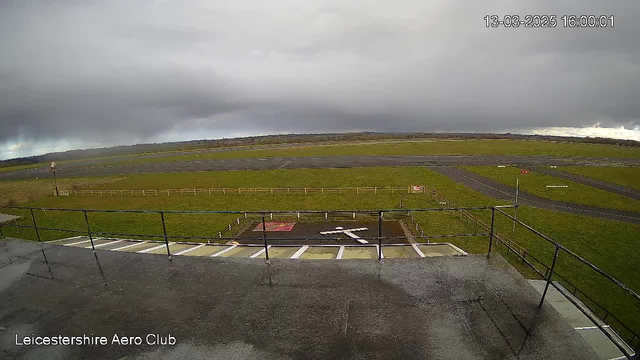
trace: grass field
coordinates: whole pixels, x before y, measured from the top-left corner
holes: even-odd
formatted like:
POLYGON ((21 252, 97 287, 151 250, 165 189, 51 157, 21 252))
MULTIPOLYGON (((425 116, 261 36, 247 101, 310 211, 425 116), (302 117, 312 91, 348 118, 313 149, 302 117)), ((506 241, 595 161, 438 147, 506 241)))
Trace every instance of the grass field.
POLYGON ((558 168, 561 170, 594 178, 618 184, 632 189, 640 190, 640 167, 584 167, 569 166, 558 168))
POLYGON ((519 168, 513 167, 499 168, 495 166, 464 166, 463 168, 498 182, 515 188, 516 184, 516 179, 519 179, 520 190, 527 193, 549 199, 599 207, 631 211, 640 212, 640 201, 582 184, 548 175, 537 173, 532 171, 526 174, 522 174, 519 168), (547 188, 546 185, 565 185, 569 188, 547 188))
MULTIPOLYGON (((251 150, 252 145, 218 148, 207 151, 197 148, 188 150, 189 155, 178 155, 174 153, 186 151, 182 149, 167 151, 136 153, 92 158, 93 160, 112 159, 101 164, 112 165, 215 159, 294 156, 376 155, 542 155, 564 157, 580 156, 589 157, 640 158, 640 148, 611 145, 532 140, 465 140, 423 139, 401 140, 388 139, 375 141, 320 142, 311 144, 299 143, 285 144, 278 148, 259 150, 251 150), (154 157, 145 157, 145 155, 161 155, 154 157)), ((0 168, 0 172, 47 166, 48 163, 37 164, 0 168)), ((59 162, 64 163, 90 160, 81 159, 59 162)))
MULTIPOLYGON (((40 179, 34 180, 0 181, 0 206, 5 205, 16 205, 35 200, 52 195, 55 190, 53 179, 40 179)), ((65 178, 57 180, 58 190, 71 190, 75 187, 80 188, 87 188, 98 187, 103 184, 110 183, 117 180, 122 179, 122 177, 98 177, 94 178, 65 178)))
POLYGON ((115 165, 217 159, 268 157, 330 156, 345 155, 492 155, 542 155, 564 157, 580 156, 591 157, 640 158, 640 148, 636 148, 597 144, 582 144, 544 141, 510 140, 461 140, 457 141, 435 140, 401 142, 364 142, 348 144, 315 144, 311 146, 289 146, 277 149, 217 151, 190 154, 186 155, 172 155, 153 157, 134 156, 124 159, 117 159, 112 162, 105 162, 104 165, 115 165))
MULTIPOLYGON (((310 186, 380 186, 422 184, 437 189, 440 194, 457 205, 474 206, 501 204, 499 200, 489 198, 428 169, 417 167, 401 168, 328 169, 324 170, 292 169, 260 171, 246 171, 132 175, 124 179, 99 186, 114 189, 183 188, 223 186, 229 187, 310 186)), ((47 207, 110 209, 202 210, 320 210, 396 208, 402 195, 354 195, 321 194, 305 195, 275 195, 263 194, 223 195, 219 194, 210 196, 134 197, 49 197, 28 203, 28 205, 47 207)), ((640 286, 637 270, 640 266, 640 226, 631 224, 526 207, 518 209, 518 218, 553 238, 638 291, 640 286)), ((613 288, 597 274, 563 255, 557 267, 558 272, 635 328, 640 331, 640 306, 613 288)), ((93 231, 151 234, 163 234, 158 214, 91 214, 89 215, 93 231)), ((167 230, 170 236, 191 236, 214 235, 237 217, 232 215, 178 215, 168 214, 167 219, 167 230)), ((512 221, 497 215, 496 229, 527 249, 531 255, 550 265, 554 248, 522 227, 516 228, 515 234, 511 234, 512 221)), ((428 235, 474 232, 473 225, 460 220, 456 214, 438 213, 416 214, 417 220, 428 235)), ((37 212, 36 217, 39 227, 59 227, 87 231, 82 213, 52 212, 37 212)), ((471 253, 485 253, 487 248, 486 236, 447 240, 471 253)), ((429 194, 404 195, 404 207, 415 208, 437 207, 429 194)), ((33 230, 5 228, 6 235, 35 239, 33 230)), ((526 275, 532 275, 501 246, 496 246, 495 250, 503 254, 526 275)), ((43 239, 66 237, 71 235, 50 231, 42 231, 43 239)), ((489 211, 477 212, 479 217, 488 222, 490 216, 489 211)), ((20 213, 29 216, 25 211, 3 209, 2 212, 20 213)), ((31 221, 28 217, 22 223, 27 224, 31 221)))

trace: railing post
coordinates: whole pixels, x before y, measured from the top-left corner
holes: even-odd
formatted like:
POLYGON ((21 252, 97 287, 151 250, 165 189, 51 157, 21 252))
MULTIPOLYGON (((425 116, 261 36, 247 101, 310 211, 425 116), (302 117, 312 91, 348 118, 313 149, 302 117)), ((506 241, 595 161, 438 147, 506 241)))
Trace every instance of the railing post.
POLYGON ((95 247, 90 226, 88 219, 87 211, 85 210, 83 210, 85 220, 87 228, 88 233, 92 247, 93 252, 95 253, 95 247))
POLYGON ((168 258, 171 260, 172 259, 169 246, 168 239, 165 222, 164 213, 163 211, 160 211, 161 218, 163 230, 163 234, 167 251, 168 258))
POLYGON ((268 263, 270 263, 268 250, 268 245, 266 231, 265 217, 265 213, 264 212, 262 217, 263 233, 263 237, 265 253, 265 261, 268 263))
POLYGON ((41 240, 37 226, 33 210, 33 208, 30 209, 32 219, 38 242, 41 242, 41 240))
POLYGON ((492 248, 493 239, 494 235, 494 230, 495 212, 495 208, 492 207, 491 210, 491 224, 490 228, 489 245, 488 250, 487 257, 490 257, 491 252, 492 248))
POLYGON ((378 261, 382 263, 382 231, 383 227, 382 220, 382 211, 379 210, 378 213, 378 261))
POLYGON ((547 282, 546 282, 544 291, 542 295, 542 297, 538 306, 538 308, 541 308, 542 306, 550 284, 552 281, 553 274, 559 253, 559 248, 556 244, 555 251, 553 261, 547 278, 547 282))
POLYGON ((2 224, 0 224, 0 239, 4 239, 5 238, 3 233, 2 230, 2 224))

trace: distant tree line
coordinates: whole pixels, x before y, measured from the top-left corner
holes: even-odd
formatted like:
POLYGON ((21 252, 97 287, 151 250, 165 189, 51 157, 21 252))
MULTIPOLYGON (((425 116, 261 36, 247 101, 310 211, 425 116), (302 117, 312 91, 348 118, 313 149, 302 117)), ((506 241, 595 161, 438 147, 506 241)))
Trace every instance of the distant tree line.
POLYGON ((63 152, 48 153, 43 155, 17 158, 0 161, 0 167, 27 165, 54 161, 77 160, 99 157, 151 153, 157 152, 244 146, 251 146, 298 143, 329 142, 358 141, 362 140, 415 139, 433 138, 440 139, 501 139, 524 140, 558 141, 603 144, 631 147, 640 147, 640 141, 593 137, 569 137, 538 135, 528 135, 505 133, 432 133, 427 132, 405 133, 391 133, 359 132, 355 133, 292 134, 259 136, 211 140, 198 140, 175 142, 141 144, 103 148, 71 150, 63 152))

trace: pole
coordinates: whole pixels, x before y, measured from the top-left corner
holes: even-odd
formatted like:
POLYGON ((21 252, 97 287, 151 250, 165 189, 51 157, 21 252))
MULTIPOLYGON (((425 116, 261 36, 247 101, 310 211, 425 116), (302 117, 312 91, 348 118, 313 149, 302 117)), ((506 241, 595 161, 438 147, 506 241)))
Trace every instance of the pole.
POLYGON ((544 291, 542 295, 542 297, 538 306, 538 308, 541 308, 543 304, 549 286, 552 280, 552 278, 554 270, 559 253, 559 247, 557 246, 556 245, 553 261, 547 278, 547 282, 546 282, 544 291))
POLYGON ((56 175, 56 171, 55 170, 53 171, 54 183, 56 194, 56 196, 59 196, 59 193, 57 185, 56 175))
POLYGON ((492 207, 490 232, 489 245, 487 257, 490 257, 491 252, 494 233, 494 229, 495 213, 495 208, 493 208, 492 207))
POLYGON ((382 231, 383 227, 382 220, 382 211, 379 210, 378 213, 378 261, 382 263, 382 231))
POLYGON ((30 209, 32 219, 38 242, 41 242, 41 240, 38 229, 35 218, 33 210, 33 208, 30 209))
POLYGON ((263 237, 265 253, 265 261, 268 263, 270 263, 268 250, 268 246, 266 232, 265 218, 265 214, 263 213, 262 219, 263 231, 263 237))
POLYGON ((516 181, 517 182, 516 186, 515 201, 514 216, 514 220, 513 224, 512 233, 515 233, 515 229, 516 223, 515 219, 517 218, 517 207, 518 203, 519 187, 519 178, 517 178, 516 181))
POLYGON ((85 210, 83 210, 85 220, 87 227, 88 233, 92 247, 94 254, 95 252, 95 247, 92 236, 92 233, 90 229, 90 225, 88 219, 87 211, 85 210))
POLYGON ((161 211, 160 213, 162 222, 163 232, 165 243, 167 251, 168 258, 171 260, 171 255, 169 246, 168 239, 165 222, 164 214, 165 213, 161 211))

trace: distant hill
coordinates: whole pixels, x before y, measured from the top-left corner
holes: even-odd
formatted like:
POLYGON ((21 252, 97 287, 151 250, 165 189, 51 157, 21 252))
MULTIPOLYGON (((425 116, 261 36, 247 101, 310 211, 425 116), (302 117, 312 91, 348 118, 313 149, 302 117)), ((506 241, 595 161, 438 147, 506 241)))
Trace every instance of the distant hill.
POLYGON ((91 149, 81 149, 50 153, 34 156, 10 159, 0 161, 0 167, 4 167, 20 165, 27 165, 54 161, 77 160, 91 158, 169 151, 201 149, 254 145, 263 145, 314 142, 371 140, 436 138, 443 139, 501 139, 524 140, 564 141, 580 143, 593 143, 635 147, 640 147, 640 141, 600 138, 563 137, 557 136, 486 133, 429 133, 425 132, 413 133, 391 133, 359 132, 355 133, 294 134, 258 136, 210 140, 196 140, 176 142, 137 144, 133 145, 91 149))

